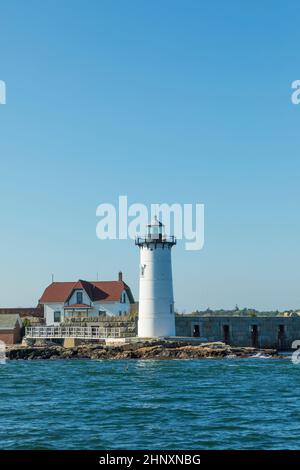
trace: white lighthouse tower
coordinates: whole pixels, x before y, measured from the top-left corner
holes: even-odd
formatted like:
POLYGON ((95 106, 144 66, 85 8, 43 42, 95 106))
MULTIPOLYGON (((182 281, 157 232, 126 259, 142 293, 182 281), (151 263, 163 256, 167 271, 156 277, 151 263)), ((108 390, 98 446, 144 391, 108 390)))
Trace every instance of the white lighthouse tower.
POLYGON ((144 237, 136 239, 136 244, 140 249, 140 282, 139 305, 138 337, 152 337, 175 336, 175 319, 172 276, 171 251, 176 242, 175 236, 167 237, 164 232, 164 225, 155 216, 153 222, 147 226, 147 232, 144 237))

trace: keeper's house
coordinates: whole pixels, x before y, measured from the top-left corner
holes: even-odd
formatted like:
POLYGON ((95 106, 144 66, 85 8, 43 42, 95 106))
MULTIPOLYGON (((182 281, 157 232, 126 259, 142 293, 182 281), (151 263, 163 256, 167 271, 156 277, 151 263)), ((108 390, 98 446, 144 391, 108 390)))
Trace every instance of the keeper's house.
POLYGON ((66 320, 73 318, 91 318, 100 317, 105 315, 112 316, 119 316, 129 314, 131 305, 134 304, 134 299, 130 288, 123 280, 121 271, 117 281, 88 281, 80 280, 76 282, 54 282, 46 288, 39 302, 44 306, 44 316, 46 325, 58 325, 66 320))
POLYGON ((17 343, 21 341, 21 336, 22 322, 18 314, 0 314, 0 341, 3 341, 7 345, 11 345, 17 343))

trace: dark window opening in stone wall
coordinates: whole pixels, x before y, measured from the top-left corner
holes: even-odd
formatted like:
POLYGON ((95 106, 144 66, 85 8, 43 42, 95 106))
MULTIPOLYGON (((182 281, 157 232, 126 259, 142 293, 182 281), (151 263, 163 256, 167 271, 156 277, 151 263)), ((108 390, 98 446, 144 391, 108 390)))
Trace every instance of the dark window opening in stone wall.
POLYGON ((200 337, 200 326, 198 325, 194 325, 193 328, 193 337, 200 337))
POLYGON ((285 344, 285 325, 281 324, 278 327, 278 349, 285 349, 286 345, 285 344))
POLYGON ((278 333, 280 334, 284 334, 285 332, 285 326, 282 324, 280 324, 278 328, 278 333))
POLYGON ((257 348, 258 346, 258 326, 256 325, 252 325, 251 328, 251 346, 257 348))
POLYGON ((223 325, 223 339, 225 343, 225 344, 229 344, 230 340, 230 332, 229 325, 223 325))

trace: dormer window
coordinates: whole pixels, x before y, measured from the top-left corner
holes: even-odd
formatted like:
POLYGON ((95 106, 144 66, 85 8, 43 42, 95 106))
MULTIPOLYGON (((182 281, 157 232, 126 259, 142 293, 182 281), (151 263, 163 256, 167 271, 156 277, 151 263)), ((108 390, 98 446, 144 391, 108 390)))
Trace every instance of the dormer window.
POLYGON ((78 304, 83 304, 83 293, 80 291, 79 290, 76 294, 77 301, 75 302, 78 304))

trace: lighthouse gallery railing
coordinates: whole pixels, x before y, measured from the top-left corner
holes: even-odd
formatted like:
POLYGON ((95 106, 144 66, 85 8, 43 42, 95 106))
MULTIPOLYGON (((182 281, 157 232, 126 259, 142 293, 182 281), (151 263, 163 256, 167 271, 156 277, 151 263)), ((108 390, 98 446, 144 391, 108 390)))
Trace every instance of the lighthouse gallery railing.
POLYGON ((138 237, 134 240, 136 245, 140 245, 152 243, 160 243, 172 245, 175 245, 177 241, 175 236, 163 236, 159 235, 155 236, 156 235, 152 235, 150 236, 138 237))

